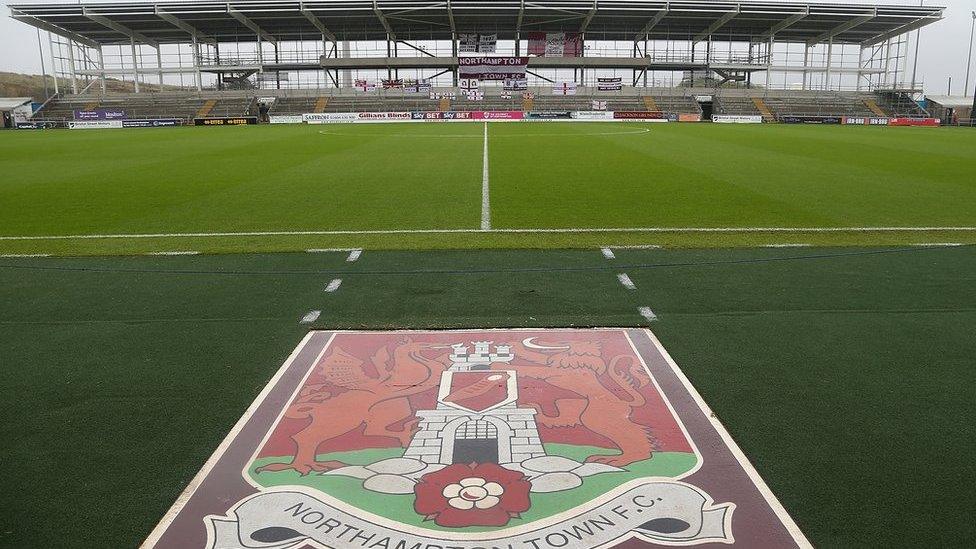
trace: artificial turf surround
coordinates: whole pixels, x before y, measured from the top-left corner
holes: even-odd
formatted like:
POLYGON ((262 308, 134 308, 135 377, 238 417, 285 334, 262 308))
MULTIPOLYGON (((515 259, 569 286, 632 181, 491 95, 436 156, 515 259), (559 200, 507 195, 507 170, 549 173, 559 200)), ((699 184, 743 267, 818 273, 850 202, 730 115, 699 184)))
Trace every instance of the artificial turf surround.
POLYGON ((383 249, 583 248, 611 244, 711 247, 795 243, 818 245, 899 245, 928 242, 976 243, 976 231, 694 232, 686 228, 976 227, 976 134, 968 128, 891 128, 836 126, 607 123, 488 124, 492 232, 461 232, 480 228, 483 144, 482 124, 422 124, 299 125, 20 132, 0 132, 4 176, 0 184, 0 254, 119 255, 178 250, 218 253, 301 251, 308 248, 355 247, 383 249), (37 239, 46 236, 174 234, 170 237, 37 239), (319 234, 184 236, 188 233, 283 232, 330 232, 319 234), (571 233, 505 233, 500 230, 581 229, 571 233), (626 231, 651 227, 665 232, 626 231), (447 232, 389 233, 402 230, 447 232))
POLYGON ((660 318, 651 327, 816 546, 966 546, 976 535, 968 510, 976 418, 971 405, 976 315, 976 247, 957 248, 646 250, 616 250, 617 259, 608 262, 597 250, 397 251, 366 251, 358 262, 346 263, 344 254, 271 254, 164 257, 3 259, 0 266, 0 434, 5 442, 0 471, 0 546, 114 547, 136 545, 144 538, 308 329, 297 320, 310 308, 324 311, 315 327, 354 329, 641 325, 636 307, 650 305, 660 318), (628 292, 615 278, 623 266, 638 288, 628 292), (344 279, 338 292, 326 294, 323 287, 335 276, 344 279))

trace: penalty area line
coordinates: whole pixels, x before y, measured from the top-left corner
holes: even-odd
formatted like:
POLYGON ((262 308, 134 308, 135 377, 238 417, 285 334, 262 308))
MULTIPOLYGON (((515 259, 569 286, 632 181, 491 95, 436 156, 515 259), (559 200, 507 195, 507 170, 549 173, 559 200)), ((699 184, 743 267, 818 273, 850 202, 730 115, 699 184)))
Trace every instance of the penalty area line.
POLYGON ((493 233, 506 234, 536 234, 637 233, 784 233, 823 233, 914 232, 976 232, 976 227, 956 226, 945 226, 893 227, 631 227, 575 228, 473 229, 387 229, 365 230, 320 230, 213 232, 91 234, 59 235, 28 235, 0 236, 0 241, 86 240, 105 239, 198 238, 235 237, 314 236, 371 235, 433 234, 493 233))

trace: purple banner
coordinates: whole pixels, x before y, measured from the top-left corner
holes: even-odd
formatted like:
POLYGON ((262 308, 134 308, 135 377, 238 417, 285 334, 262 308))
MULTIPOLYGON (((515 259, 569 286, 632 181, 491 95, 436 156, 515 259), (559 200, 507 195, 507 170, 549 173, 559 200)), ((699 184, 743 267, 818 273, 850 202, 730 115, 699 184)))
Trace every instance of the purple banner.
POLYGON ((74 110, 74 120, 119 120, 125 118, 125 111, 116 109, 96 109, 92 110, 74 110))

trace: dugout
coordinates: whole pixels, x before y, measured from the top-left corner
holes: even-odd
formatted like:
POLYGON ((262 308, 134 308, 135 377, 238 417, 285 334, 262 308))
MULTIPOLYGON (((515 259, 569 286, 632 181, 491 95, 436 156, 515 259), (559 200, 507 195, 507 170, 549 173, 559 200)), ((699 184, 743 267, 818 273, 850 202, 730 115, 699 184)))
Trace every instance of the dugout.
POLYGON ((0 98, 0 128, 7 129, 15 128, 18 123, 27 121, 33 113, 32 106, 32 98, 26 97, 16 97, 14 98, 0 98))
POLYGON ((972 119, 972 109, 975 99, 971 96, 927 96, 926 98, 928 111, 932 116, 941 119, 943 125, 952 125, 957 124, 961 121, 966 121, 972 119))

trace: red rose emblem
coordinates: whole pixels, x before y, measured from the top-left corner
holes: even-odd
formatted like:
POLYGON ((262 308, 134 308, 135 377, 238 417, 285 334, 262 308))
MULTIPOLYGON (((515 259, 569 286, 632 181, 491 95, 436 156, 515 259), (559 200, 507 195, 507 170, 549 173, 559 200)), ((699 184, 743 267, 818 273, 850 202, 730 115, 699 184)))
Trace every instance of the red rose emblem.
POLYGON ((433 518, 437 525, 447 527, 482 526, 503 526, 530 507, 529 492, 531 484, 521 472, 509 470, 492 463, 466 465, 455 464, 423 476, 415 486, 415 510, 429 519, 433 518))

